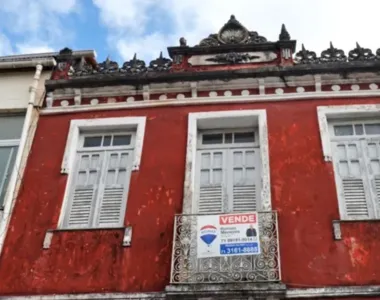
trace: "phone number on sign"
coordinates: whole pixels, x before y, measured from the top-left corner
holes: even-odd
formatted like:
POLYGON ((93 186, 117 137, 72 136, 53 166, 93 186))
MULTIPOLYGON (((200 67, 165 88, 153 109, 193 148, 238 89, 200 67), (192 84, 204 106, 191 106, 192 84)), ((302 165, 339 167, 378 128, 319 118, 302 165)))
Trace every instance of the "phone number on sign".
POLYGON ((221 247, 221 254, 232 254, 249 253, 258 253, 258 247, 221 247))

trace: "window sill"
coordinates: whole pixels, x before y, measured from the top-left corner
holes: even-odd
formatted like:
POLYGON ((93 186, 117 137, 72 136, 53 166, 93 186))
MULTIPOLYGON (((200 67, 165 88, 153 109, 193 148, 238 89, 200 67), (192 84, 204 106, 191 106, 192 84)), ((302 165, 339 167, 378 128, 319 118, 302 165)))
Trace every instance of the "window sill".
POLYGON ((127 226, 125 227, 118 227, 96 228, 66 228, 50 229, 46 231, 45 236, 43 243, 43 249, 45 250, 50 248, 50 247, 54 232, 71 232, 86 231, 90 231, 111 230, 124 230, 124 232, 122 244, 123 247, 130 247, 131 245, 132 233, 132 226, 127 226))
POLYGON ((334 220, 332 221, 333 231, 334 240, 342 240, 341 227, 341 223, 380 223, 380 219, 344 219, 340 220, 334 220))

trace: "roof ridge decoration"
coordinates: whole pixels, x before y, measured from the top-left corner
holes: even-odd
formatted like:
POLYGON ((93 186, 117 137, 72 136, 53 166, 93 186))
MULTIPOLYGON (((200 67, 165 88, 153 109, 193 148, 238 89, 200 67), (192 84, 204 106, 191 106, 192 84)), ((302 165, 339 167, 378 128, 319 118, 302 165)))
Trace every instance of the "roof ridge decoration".
POLYGON ((209 47, 225 45, 253 44, 266 43, 267 39, 254 31, 249 31, 236 19, 234 15, 231 15, 229 21, 221 28, 217 34, 211 34, 206 38, 202 39, 198 46, 201 47, 209 47))
POLYGON ((356 48, 348 52, 348 58, 345 54, 344 51, 333 46, 332 42, 330 42, 330 47, 327 49, 321 52, 321 56, 317 57, 316 53, 312 51, 306 50, 302 43, 302 49, 296 53, 295 58, 295 63, 302 64, 313 64, 347 62, 354 62, 363 61, 361 62, 370 61, 380 61, 380 47, 376 52, 376 56, 371 49, 362 47, 356 42, 356 48))
POLYGON ((372 50, 368 48, 364 48, 359 45, 357 41, 356 44, 356 48, 350 51, 349 54, 349 60, 352 61, 366 61, 375 60, 376 56, 372 53, 372 50))
POLYGON ((170 70, 172 63, 172 62, 170 59, 166 58, 163 57, 163 54, 161 50, 160 55, 157 59, 151 61, 149 65, 150 70, 155 71, 166 71, 170 70))
POLYGON ((137 60, 137 55, 135 52, 133 59, 129 61, 124 62, 124 63, 120 71, 123 73, 135 74, 139 74, 147 71, 145 61, 138 59, 137 60))
POLYGON ((281 31, 279 37, 279 41, 290 41, 291 39, 291 37, 285 26, 285 24, 282 24, 281 31))
POLYGON ((103 73, 112 73, 117 72, 119 71, 119 67, 117 62, 113 61, 110 60, 108 55, 105 61, 99 64, 98 65, 98 72, 103 73))
POLYGON ((298 63, 305 64, 309 64, 316 63, 319 61, 315 52, 313 51, 306 50, 306 49, 304 46, 304 44, 302 44, 302 47, 300 51, 296 53, 295 58, 295 59, 298 63))
POLYGON ((347 57, 345 54, 343 50, 335 48, 332 43, 331 41, 330 43, 330 47, 327 49, 321 52, 320 62, 324 63, 333 62, 343 62, 347 61, 347 57))

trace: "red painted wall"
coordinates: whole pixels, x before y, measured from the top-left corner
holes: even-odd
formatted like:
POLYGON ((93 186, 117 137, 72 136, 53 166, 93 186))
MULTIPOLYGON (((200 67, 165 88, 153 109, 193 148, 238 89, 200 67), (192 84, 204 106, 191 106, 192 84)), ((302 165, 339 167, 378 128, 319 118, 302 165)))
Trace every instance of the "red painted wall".
POLYGON ((82 113, 62 115, 41 116, 19 196, 16 202, 0 263, 0 294, 48 294, 53 293, 162 291, 169 282, 171 258, 173 219, 175 213, 180 213, 182 208, 188 113, 200 111, 249 109, 267 109, 268 119, 272 198, 273 208, 279 211, 279 223, 283 282, 292 287, 318 287, 326 285, 380 284, 380 223, 359 222, 342 224, 343 241, 333 241, 331 220, 339 218, 338 207, 332 165, 323 161, 316 111, 316 106, 355 103, 380 103, 380 99, 357 99, 353 100, 331 100, 280 102, 251 104, 211 105, 196 107, 169 107, 82 113), (55 231, 50 249, 42 250, 43 239, 46 231, 57 227, 67 177, 59 173, 70 121, 72 119, 114 117, 118 116, 148 116, 141 169, 132 176, 125 223, 133 226, 132 247, 122 248, 122 230, 55 231))

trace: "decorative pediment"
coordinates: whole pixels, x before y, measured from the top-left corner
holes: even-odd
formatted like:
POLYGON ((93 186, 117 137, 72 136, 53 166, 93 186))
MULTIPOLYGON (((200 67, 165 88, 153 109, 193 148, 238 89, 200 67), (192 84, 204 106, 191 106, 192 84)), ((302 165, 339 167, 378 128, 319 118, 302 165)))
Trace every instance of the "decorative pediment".
POLYGON ((264 43, 268 42, 266 38, 261 36, 255 31, 248 31, 232 14, 229 20, 220 30, 217 34, 212 34, 208 37, 202 40, 201 41, 198 46, 203 47, 208 47, 224 45, 255 44, 264 43))

